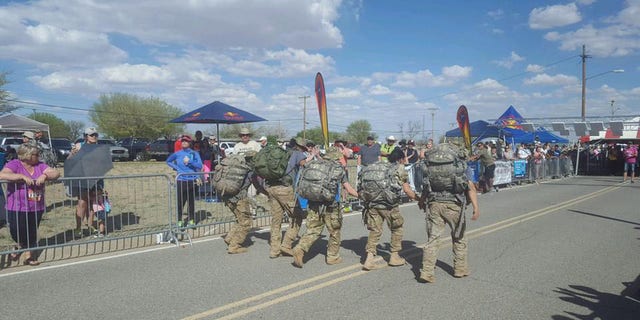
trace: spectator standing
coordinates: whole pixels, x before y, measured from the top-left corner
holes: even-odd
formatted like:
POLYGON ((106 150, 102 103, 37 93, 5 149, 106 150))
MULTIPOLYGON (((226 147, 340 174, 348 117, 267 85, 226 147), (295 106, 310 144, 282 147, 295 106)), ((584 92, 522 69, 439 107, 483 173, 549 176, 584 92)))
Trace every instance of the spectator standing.
POLYGON ((387 140, 386 144, 383 144, 380 149, 381 153, 381 160, 385 162, 388 162, 388 157, 393 151, 396 147, 395 145, 396 139, 393 135, 389 135, 391 136, 388 136, 386 140, 387 140))
MULTIPOLYGON (((10 160, 0 172, 0 179, 11 181, 7 186, 7 200, 6 207, 11 237, 18 245, 15 250, 37 247, 37 230, 46 207, 45 200, 45 181, 59 179, 60 173, 39 160, 39 148, 32 144, 22 144, 17 151, 18 159, 10 160)), ((40 265, 33 251, 26 251, 24 264, 32 266, 40 265)), ((15 261, 19 260, 20 254, 16 252, 10 255, 11 259, 15 261)))
POLYGON ((191 137, 184 134, 181 138, 181 150, 170 155, 166 161, 167 165, 173 169, 178 173, 177 181, 177 226, 180 228, 184 227, 185 223, 183 219, 183 209, 186 202, 188 206, 187 226, 195 226, 195 204, 196 182, 199 178, 199 175, 192 174, 202 170, 202 162, 199 153, 191 149, 191 145, 192 141, 191 137))
MULTIPOLYGON (((94 219, 94 214, 91 207, 91 198, 96 195, 96 191, 100 191, 104 189, 104 179, 99 179, 93 187, 89 188, 80 184, 85 183, 89 184, 89 181, 79 181, 77 186, 71 188, 71 194, 78 197, 78 200, 76 208, 76 227, 74 230, 74 238, 81 238, 83 235, 82 225, 83 219, 87 221, 85 225, 89 232, 89 234, 93 234, 97 232, 96 228, 93 227, 94 219)), ((84 132, 84 141, 75 144, 69 154, 68 158, 71 158, 76 155, 85 144, 97 144, 99 135, 96 128, 92 127, 87 127, 84 132)))
POLYGON ((215 136, 210 136, 209 139, 209 143, 211 154, 211 171, 213 171, 221 158, 223 158, 223 154, 215 136))
POLYGON ((203 136, 202 132, 198 130, 195 133, 195 141, 193 141, 193 150, 198 152, 200 156, 202 163, 202 170, 205 174, 203 180, 207 182, 209 175, 208 173, 212 171, 212 156, 210 144, 208 139, 203 136))
POLYGON ((623 180, 624 183, 627 179, 628 172, 629 172, 630 182, 634 184, 635 168, 638 152, 637 147, 632 143, 634 142, 629 142, 627 148, 625 149, 623 154, 625 159, 624 165, 623 180))
POLYGON ((542 174, 543 162, 545 153, 542 147, 538 146, 534 152, 533 157, 533 165, 534 180, 536 184, 539 184, 539 180, 541 179, 542 174))
POLYGON ((258 140, 258 141, 262 148, 264 148, 267 144, 267 137, 265 136, 261 136, 258 140))
POLYGON ((357 161, 357 166, 366 166, 376 162, 380 161, 381 157, 381 149, 380 151, 381 146, 375 142, 373 136, 368 136, 366 144, 360 148, 360 152, 357 161))
POLYGON ((250 151, 255 151, 256 153, 260 151, 262 147, 257 141, 251 140, 252 132, 247 128, 241 128, 239 135, 241 141, 234 146, 234 153, 244 154, 250 151))

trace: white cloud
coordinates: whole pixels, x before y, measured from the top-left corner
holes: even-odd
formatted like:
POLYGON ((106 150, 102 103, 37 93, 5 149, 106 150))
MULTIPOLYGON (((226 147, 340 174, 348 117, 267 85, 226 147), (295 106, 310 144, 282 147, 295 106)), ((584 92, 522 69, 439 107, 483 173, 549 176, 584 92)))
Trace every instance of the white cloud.
POLYGON ((434 75, 429 69, 421 70, 415 73, 403 72, 395 76, 396 81, 392 84, 395 86, 402 87, 431 87, 450 86, 461 80, 469 77, 473 68, 471 67, 464 67, 457 65, 446 67, 442 67, 442 75, 434 75))
POLYGON ((567 51, 578 51, 585 43, 589 54, 599 57, 622 56, 627 56, 635 53, 640 50, 640 28, 631 28, 627 26, 619 25, 615 25, 599 29, 591 25, 587 25, 577 30, 564 33, 554 32, 550 32, 545 35, 545 40, 560 42, 560 49, 567 51))
POLYGON ((491 33, 498 34, 504 34, 504 31, 501 29, 497 28, 493 28, 491 31, 493 32, 491 33))
POLYGON ((529 27, 532 29, 546 29, 564 26, 576 23, 581 21, 581 16, 575 3, 570 3, 566 5, 554 5, 533 9, 529 15, 529 27))
POLYGON ((336 88, 333 92, 327 94, 327 99, 332 98, 336 99, 355 98, 360 96, 361 94, 358 90, 346 88, 344 88, 338 87, 340 88, 336 88))
POLYGON ((531 78, 525 79, 523 83, 526 85, 548 85, 559 86, 570 85, 578 83, 578 78, 561 74, 551 76, 547 74, 538 74, 531 78))
POLYGON ((508 69, 511 69, 516 62, 519 62, 525 60, 525 58, 512 51, 509 57, 501 60, 492 61, 497 65, 508 69))
POLYGON ((497 20, 501 19, 504 15, 504 11, 502 9, 498 9, 496 10, 490 11, 486 14, 490 17, 495 20, 497 20))
POLYGON ((378 84, 376 85, 375 85, 369 89, 369 93, 373 95, 387 95, 391 93, 391 90, 387 87, 378 84))
POLYGON ((529 72, 536 73, 540 73, 544 71, 544 66, 542 66, 534 64, 529 64, 528 66, 527 64, 526 71, 529 72))

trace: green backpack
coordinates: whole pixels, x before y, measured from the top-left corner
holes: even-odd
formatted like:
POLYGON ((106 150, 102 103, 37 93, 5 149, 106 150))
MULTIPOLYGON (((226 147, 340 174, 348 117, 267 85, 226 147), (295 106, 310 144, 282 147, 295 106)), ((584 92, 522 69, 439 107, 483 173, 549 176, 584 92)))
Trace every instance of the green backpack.
POLYGON ((291 154, 291 153, 276 145, 269 144, 262 149, 253 157, 254 171, 255 173, 266 180, 275 180, 283 178, 287 173, 286 171, 291 154))

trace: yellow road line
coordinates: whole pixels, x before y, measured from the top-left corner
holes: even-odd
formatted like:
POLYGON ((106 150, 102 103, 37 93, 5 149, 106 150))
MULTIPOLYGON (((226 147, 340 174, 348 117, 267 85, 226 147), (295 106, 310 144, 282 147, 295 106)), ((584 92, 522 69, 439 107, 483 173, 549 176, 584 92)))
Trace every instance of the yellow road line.
MULTIPOLYGON (((514 217, 497 222, 493 224, 475 229, 468 232, 469 239, 475 238, 495 232, 506 228, 553 212, 605 194, 621 188, 615 185, 557 204, 553 205, 514 217)), ((359 269, 363 266, 359 263, 301 281, 251 297, 240 300, 187 317, 182 320, 192 320, 205 318, 227 310, 240 307, 243 305, 269 297, 295 288, 304 286, 323 279, 355 269, 359 269)), ((332 285, 369 273, 370 272, 359 270, 355 272, 293 292, 261 304, 246 308, 242 310, 225 316, 219 319, 234 319, 277 304, 332 285)), ((446 247, 451 245, 449 236, 440 240, 440 247, 446 247)), ((407 258, 412 258, 417 256, 422 253, 415 249, 407 251, 418 251, 407 256, 407 258)))

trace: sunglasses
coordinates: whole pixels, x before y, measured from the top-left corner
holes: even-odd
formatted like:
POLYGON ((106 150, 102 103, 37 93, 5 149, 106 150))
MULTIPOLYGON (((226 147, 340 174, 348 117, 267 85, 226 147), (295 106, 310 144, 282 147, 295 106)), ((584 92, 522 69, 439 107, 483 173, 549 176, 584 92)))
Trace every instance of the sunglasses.
POLYGON ((94 137, 98 137, 98 134, 96 133, 92 133, 94 134, 90 134, 89 136, 94 137))

